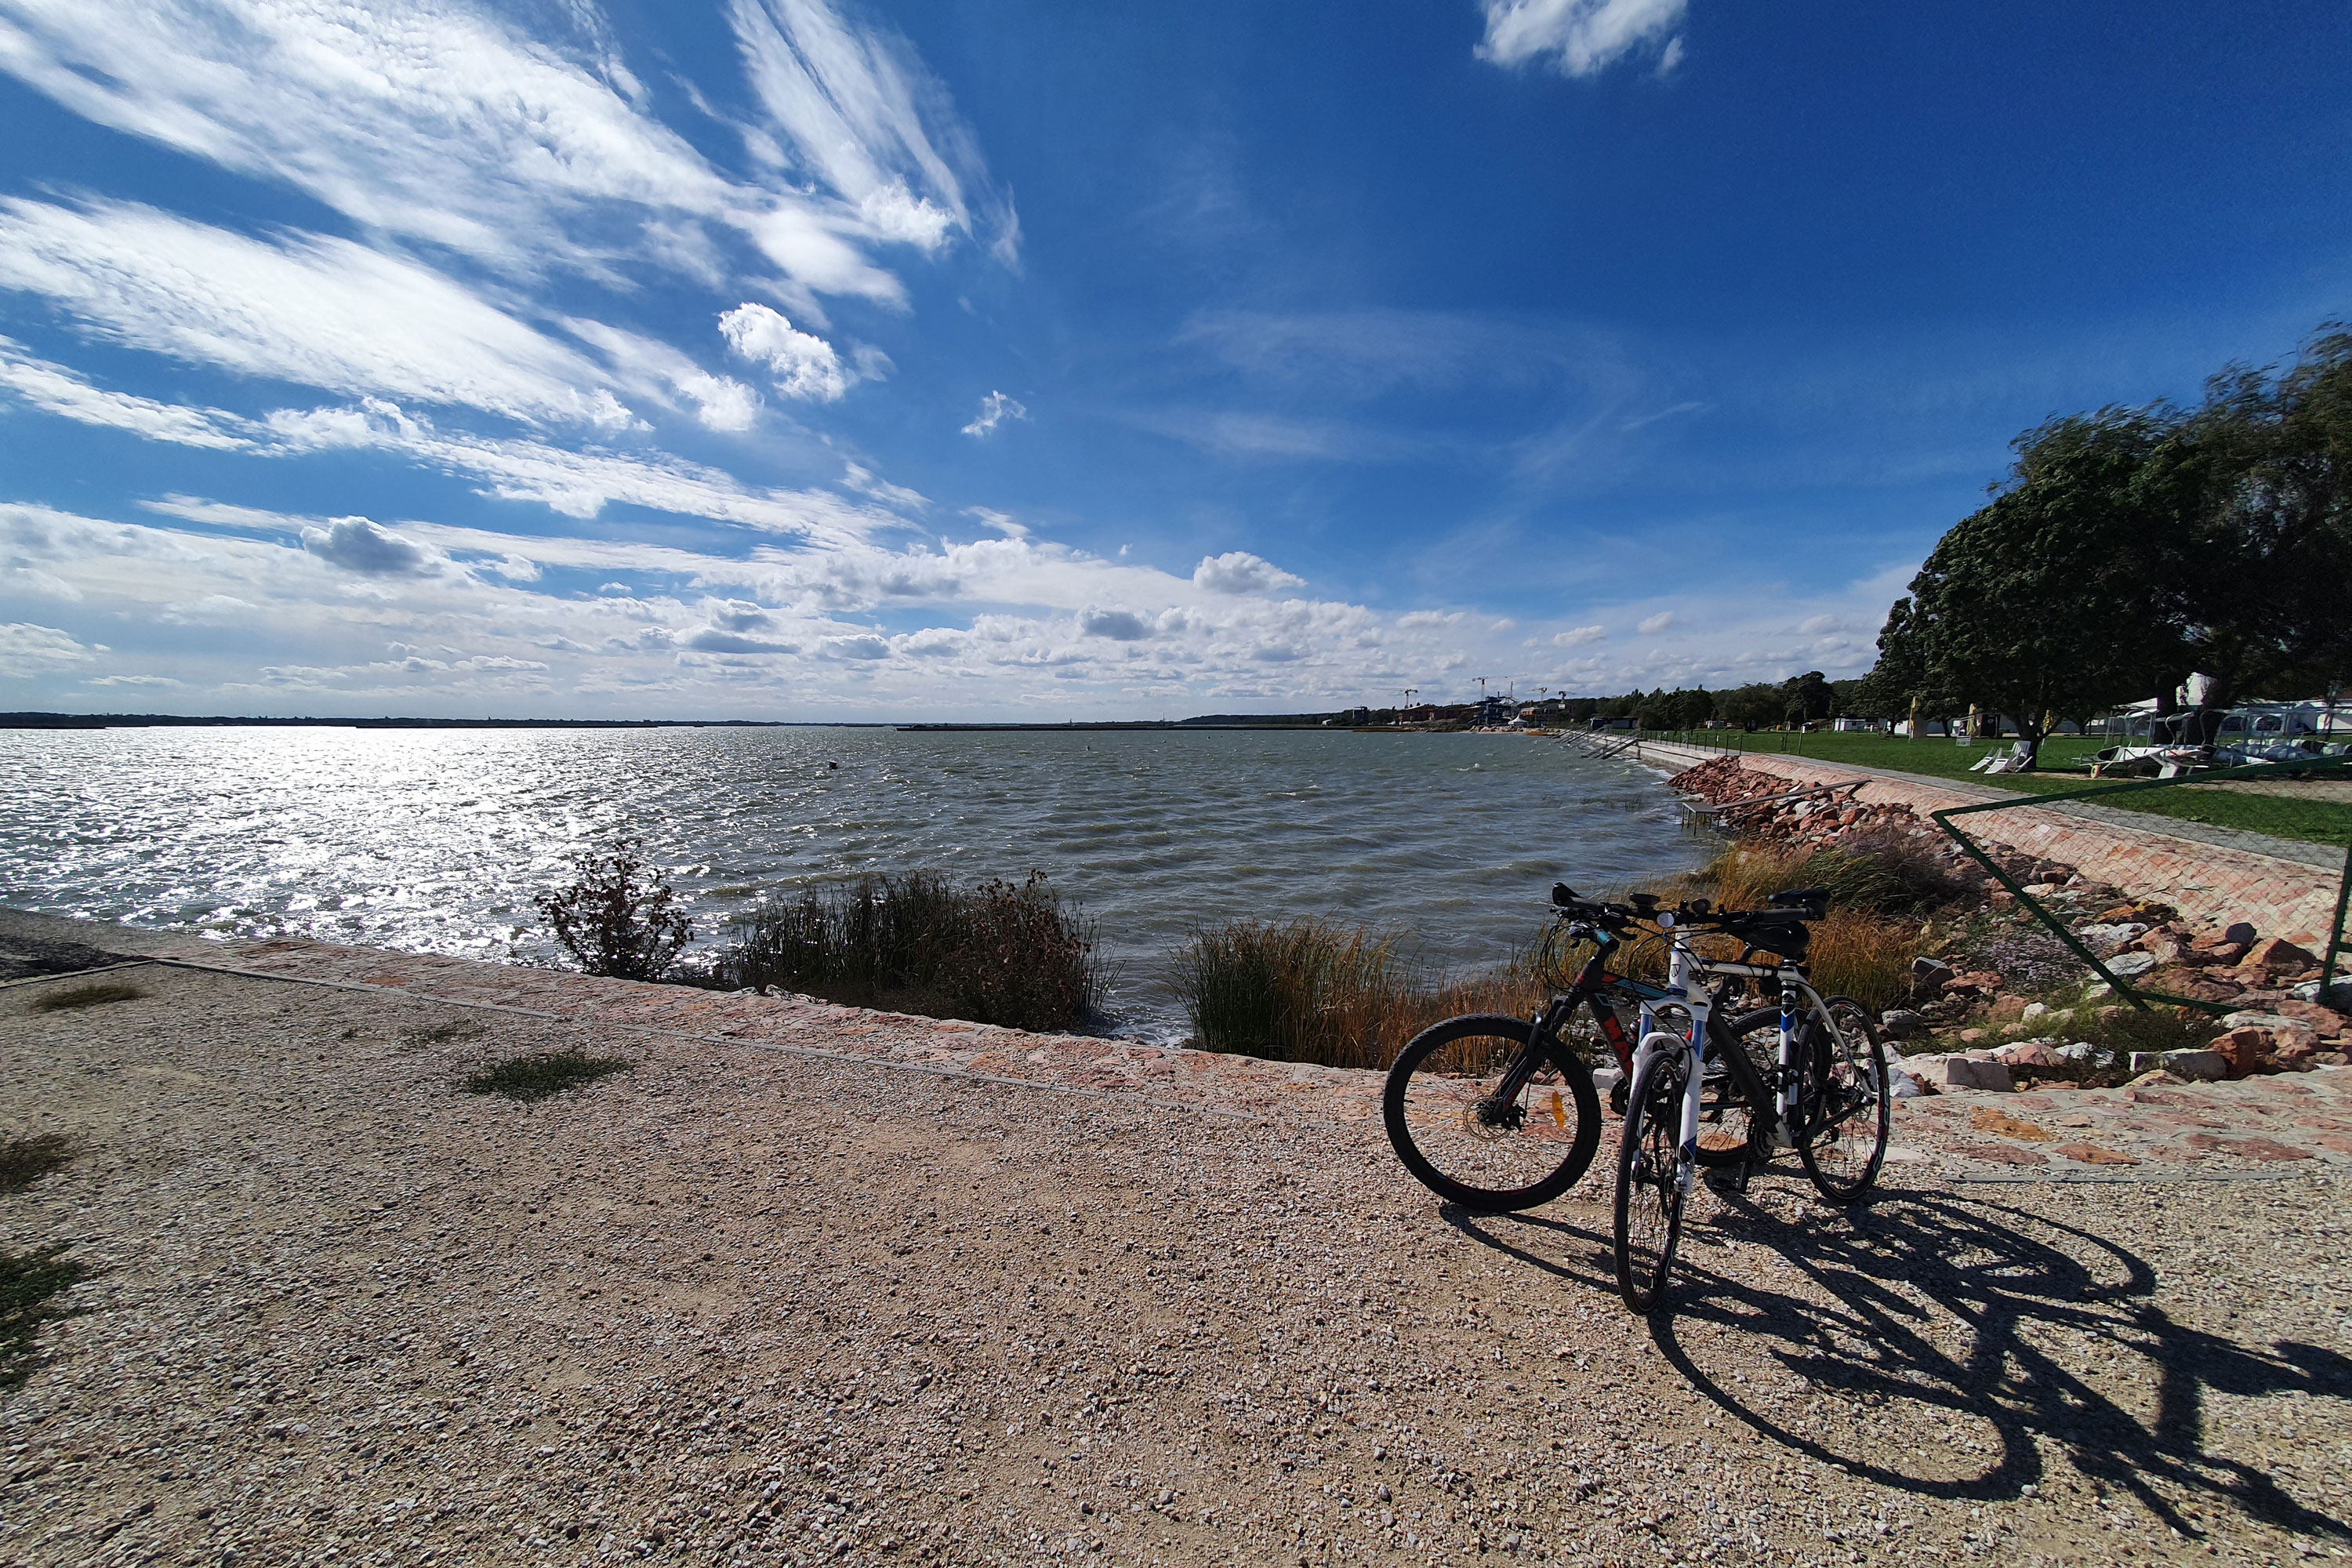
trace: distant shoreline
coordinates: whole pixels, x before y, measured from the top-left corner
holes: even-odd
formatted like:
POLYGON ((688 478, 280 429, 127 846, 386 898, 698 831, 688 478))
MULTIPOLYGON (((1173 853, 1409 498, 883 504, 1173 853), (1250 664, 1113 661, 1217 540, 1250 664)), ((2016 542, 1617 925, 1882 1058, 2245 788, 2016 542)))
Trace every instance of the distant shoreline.
POLYGON ((84 731, 115 729, 232 727, 322 728, 370 730, 635 730, 659 728, 844 728, 888 729, 905 732, 1071 731, 1331 731, 1318 720, 1276 718, 1259 722, 1180 721, 1108 721, 1047 722, 944 722, 913 723, 896 721, 788 721, 661 719, 452 719, 405 717, 330 717, 187 716, 148 714, 113 715, 21 712, 0 714, 0 731, 84 731))

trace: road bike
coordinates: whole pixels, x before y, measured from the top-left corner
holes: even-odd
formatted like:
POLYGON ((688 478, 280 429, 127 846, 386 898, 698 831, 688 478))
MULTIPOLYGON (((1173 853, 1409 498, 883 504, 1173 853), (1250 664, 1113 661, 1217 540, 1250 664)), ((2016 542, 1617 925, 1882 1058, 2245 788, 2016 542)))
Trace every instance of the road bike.
POLYGON ((1496 1014, 1465 1015, 1435 1023, 1406 1044, 1390 1068, 1383 1099, 1387 1133, 1404 1167, 1442 1199, 1478 1213, 1510 1212, 1540 1205, 1568 1191, 1587 1172, 1599 1145, 1601 1120, 1592 1060, 1604 1045, 1620 1068, 1619 1105, 1633 1045, 1620 1016, 1665 995, 1663 990, 1610 969, 1638 914, 1633 906, 1586 901, 1559 884, 1554 889, 1545 957, 1590 942, 1591 948, 1570 986, 1527 1019, 1496 1014))
POLYGON ((1701 1168, 1721 1170, 1742 1189, 1756 1170, 1793 1151, 1819 1192, 1832 1202, 1851 1203, 1866 1194, 1883 1165, 1889 1129, 1888 1076, 1884 1047, 1867 1009, 1849 997, 1822 995, 1811 987, 1805 962, 1812 922, 1827 914, 1825 889, 1775 892, 1766 911, 1716 910, 1703 899, 1665 909, 1645 895, 1634 899, 1639 914, 1664 936, 1669 952, 1664 998, 1643 1010, 1621 1131, 1613 1207, 1615 1266, 1620 1291, 1630 1309, 1647 1313, 1664 1299, 1691 1188, 1701 1168), (1720 1005, 1737 988, 1759 988, 1773 1005, 1730 1016, 1720 1005), (1713 933, 1743 944, 1735 961, 1701 955, 1695 940, 1713 933), (1670 1009, 1688 1021, 1681 1033, 1657 1026, 1657 1013, 1670 1009))

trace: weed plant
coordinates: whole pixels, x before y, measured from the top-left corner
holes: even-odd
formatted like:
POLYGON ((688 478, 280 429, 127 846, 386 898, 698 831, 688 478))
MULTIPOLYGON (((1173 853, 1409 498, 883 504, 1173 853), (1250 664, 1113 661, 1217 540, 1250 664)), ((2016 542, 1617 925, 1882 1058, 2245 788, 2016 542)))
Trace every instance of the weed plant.
POLYGON ((963 889, 931 873, 870 878, 766 905, 738 924, 736 941, 713 963, 712 983, 725 988, 779 988, 848 1004, 1042 1031, 1079 1027, 1100 1016, 1108 978, 1097 956, 1092 925, 1059 900, 1039 872, 1019 885, 997 879, 963 889))
POLYGON ((663 978, 691 938, 690 921, 676 905, 676 893, 645 859, 641 839, 624 837, 602 853, 588 849, 576 858, 574 880, 563 887, 541 893, 534 902, 559 943, 585 973, 645 982, 663 978))
POLYGON ((32 1011, 44 1013, 79 1009, 143 997, 147 994, 135 985, 118 982, 101 982, 43 992, 32 1004, 32 1011))
POLYGON ((630 1070, 631 1064, 622 1058, 587 1056, 574 1049, 531 1054, 498 1063, 469 1075, 463 1086, 471 1093, 498 1095, 523 1102, 535 1101, 607 1075, 630 1070))
POLYGON ((68 1244, 59 1242, 22 1254, 0 1248, 0 1392, 22 1386, 35 1368, 34 1343, 40 1323, 68 1315, 55 1304, 55 1299, 87 1273, 81 1265, 60 1256, 68 1244))
POLYGON ((40 1177, 62 1167, 73 1157, 70 1143, 62 1134, 46 1134, 0 1143, 0 1192, 14 1192, 26 1188, 40 1177))

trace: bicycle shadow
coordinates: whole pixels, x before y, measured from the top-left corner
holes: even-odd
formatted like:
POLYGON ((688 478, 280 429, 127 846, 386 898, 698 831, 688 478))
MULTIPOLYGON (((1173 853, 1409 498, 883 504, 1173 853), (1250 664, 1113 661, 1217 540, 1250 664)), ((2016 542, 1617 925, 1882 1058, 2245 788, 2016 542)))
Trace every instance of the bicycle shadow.
MULTIPOLYGON (((1933 1191, 1890 1192, 1831 1221, 1780 1219, 1760 1207, 1756 1195, 1723 1194, 1721 1210, 1688 1230, 1669 1306, 1647 1322, 1654 1346, 1717 1411, 1768 1439, 1887 1487, 1938 1498, 1982 1501, 2011 1498, 2044 1479, 2043 1441, 2061 1446, 2082 1475, 2133 1496, 2166 1524, 2196 1540, 2204 1534, 2162 1489, 2208 1494, 2275 1527, 2352 1544, 2352 1526, 2298 1502, 2258 1466, 2207 1452, 2201 1437, 2207 1395, 2352 1395, 2352 1359, 2324 1346, 2285 1341, 2260 1350, 2175 1321, 2155 1300, 2157 1274, 2143 1258, 2078 1226, 1987 1200, 1933 1191), (1759 1344, 1789 1373, 1850 1407, 1817 1423, 1805 1400, 1743 1382, 1759 1344), (2120 1364, 2096 1382, 2078 1368, 2095 1343, 2112 1348, 2120 1364), (1951 1430, 1921 1436, 1921 1414, 1942 1416, 1951 1430), (1737 1272, 1718 1261, 1726 1247, 1752 1255, 1737 1272), (1901 1405, 1905 1432, 1870 1413, 1901 1405), (2051 1344, 2074 1341, 2063 1362, 2051 1344)), ((1462 1234, 1561 1279, 1615 1293, 1607 1232, 1541 1215, 1474 1215, 1452 1210, 1445 1216, 1462 1234)))

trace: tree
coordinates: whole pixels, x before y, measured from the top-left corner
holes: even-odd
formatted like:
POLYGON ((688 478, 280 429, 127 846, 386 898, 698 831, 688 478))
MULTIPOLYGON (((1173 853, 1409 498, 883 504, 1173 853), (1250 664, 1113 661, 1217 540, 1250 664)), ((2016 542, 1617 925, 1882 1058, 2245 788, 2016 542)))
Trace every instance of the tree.
MULTIPOLYGON (((2313 339, 2294 366, 2276 376, 2235 366, 2209 383, 2206 402, 2152 458, 2178 491, 2195 494, 2198 505, 2183 547, 2183 576, 2169 607, 2181 627, 2181 677, 2192 668, 2213 679, 2207 702, 2214 710, 2268 688, 2279 697, 2336 689, 2352 670, 2352 334, 2339 329, 2313 339)), ((2215 725, 2209 720, 2199 738, 2210 740, 2215 725)))
POLYGON ((1883 678, 1927 702, 1981 704, 2011 717, 2032 767, 2049 715, 2080 720, 2145 691, 2183 656, 2177 610, 2190 502, 2205 480, 2187 466, 2150 461, 2181 424, 2168 410, 2111 410, 2053 421, 2020 437, 2011 487, 1946 533, 1892 613, 1880 638, 1883 678))
POLYGON ((1717 694, 1717 712, 1725 721, 1752 731, 1761 727, 1780 723, 1786 701, 1779 686, 1761 682, 1744 685, 1717 694))
POLYGON ((1784 716, 1790 723, 1800 725, 1832 716, 1835 700, 1822 672, 1814 670, 1791 679, 1781 686, 1784 716))

